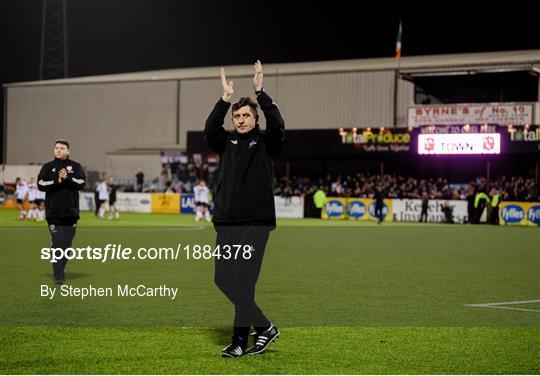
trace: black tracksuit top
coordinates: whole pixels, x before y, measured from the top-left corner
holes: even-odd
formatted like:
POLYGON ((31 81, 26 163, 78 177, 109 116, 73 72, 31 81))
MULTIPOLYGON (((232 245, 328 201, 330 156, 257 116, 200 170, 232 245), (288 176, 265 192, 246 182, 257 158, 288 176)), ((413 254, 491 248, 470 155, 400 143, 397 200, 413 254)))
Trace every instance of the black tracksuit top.
POLYGON ((59 218, 70 217, 79 218, 79 196, 78 191, 84 189, 86 177, 82 166, 78 163, 68 158, 63 160, 59 159, 55 159, 43 165, 38 176, 38 190, 46 192, 45 204, 46 218, 59 218), (59 173, 62 168, 66 169, 68 173, 66 178, 59 184, 58 179, 59 173))
POLYGON ((256 98, 266 119, 266 130, 262 131, 257 123, 254 129, 244 134, 240 134, 233 131, 226 131, 223 126, 225 117, 231 104, 220 99, 207 119, 205 127, 205 134, 209 147, 220 155, 220 162, 217 174, 217 183, 213 192, 215 205, 213 216, 214 225, 227 224, 252 224, 275 225, 275 209, 273 191, 273 173, 272 158, 276 158, 280 153, 285 133, 284 121, 277 106, 263 90, 256 98))

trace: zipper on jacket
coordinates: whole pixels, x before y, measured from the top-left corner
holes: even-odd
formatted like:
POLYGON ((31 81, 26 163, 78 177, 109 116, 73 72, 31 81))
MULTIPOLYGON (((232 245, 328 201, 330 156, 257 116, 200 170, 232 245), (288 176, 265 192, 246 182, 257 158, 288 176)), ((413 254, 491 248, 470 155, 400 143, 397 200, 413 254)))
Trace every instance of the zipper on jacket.
POLYGON ((239 202, 240 200, 239 195, 240 187, 240 183, 238 181, 237 188, 237 201, 236 199, 237 203, 237 222, 240 222, 239 211, 239 202))

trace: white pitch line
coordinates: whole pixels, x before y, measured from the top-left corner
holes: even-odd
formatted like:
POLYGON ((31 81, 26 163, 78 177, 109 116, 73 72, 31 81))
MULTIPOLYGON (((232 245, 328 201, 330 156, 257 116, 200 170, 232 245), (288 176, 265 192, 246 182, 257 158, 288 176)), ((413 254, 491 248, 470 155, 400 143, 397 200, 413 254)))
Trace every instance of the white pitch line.
POLYGON ((483 306, 479 308, 489 308, 502 309, 515 310, 519 311, 536 312, 540 312, 540 310, 528 309, 511 307, 501 306, 483 306))
POLYGON ((510 307, 505 306, 508 305, 526 304, 535 303, 540 303, 540 300, 528 300, 526 301, 520 301, 502 302, 498 302, 478 304, 465 304, 465 306, 480 308, 487 308, 504 309, 520 311, 535 312, 540 312, 540 310, 510 307))
POLYGON ((521 304, 536 303, 540 303, 540 300, 527 300, 525 301, 520 301, 500 302, 485 303, 479 304, 466 304, 469 306, 489 306, 508 305, 521 304))
MULTIPOLYGON (((199 231, 207 229, 205 226, 189 225, 190 226, 176 227, 143 227, 129 226, 107 227, 78 227, 76 232, 128 232, 133 229, 136 232, 170 232, 193 231, 199 231)), ((8 228, 2 228, 1 233, 6 229, 6 232, 13 231, 19 231, 23 232, 30 231, 49 232, 48 231, 47 227, 30 227, 26 228, 16 227, 12 227, 8 228)))

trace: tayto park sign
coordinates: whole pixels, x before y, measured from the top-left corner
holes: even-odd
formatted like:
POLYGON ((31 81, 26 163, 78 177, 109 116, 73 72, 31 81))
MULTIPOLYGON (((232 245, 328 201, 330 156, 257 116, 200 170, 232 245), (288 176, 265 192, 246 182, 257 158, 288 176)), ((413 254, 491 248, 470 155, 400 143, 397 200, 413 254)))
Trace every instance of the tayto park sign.
POLYGON ((436 124, 437 125, 478 124, 522 125, 533 123, 533 104, 529 103, 492 103, 488 104, 483 104, 427 105, 408 107, 408 126, 413 127, 436 124))
POLYGON ((500 154, 501 142, 499 133, 467 133, 463 134, 422 134, 418 135, 418 154, 444 154, 448 155, 463 154, 500 154))
POLYGON ((369 129, 371 128, 357 130, 354 127, 352 131, 347 131, 340 129, 339 134, 343 145, 352 145, 357 149, 368 152, 406 152, 410 151, 411 135, 407 129, 389 129, 385 128, 369 129))

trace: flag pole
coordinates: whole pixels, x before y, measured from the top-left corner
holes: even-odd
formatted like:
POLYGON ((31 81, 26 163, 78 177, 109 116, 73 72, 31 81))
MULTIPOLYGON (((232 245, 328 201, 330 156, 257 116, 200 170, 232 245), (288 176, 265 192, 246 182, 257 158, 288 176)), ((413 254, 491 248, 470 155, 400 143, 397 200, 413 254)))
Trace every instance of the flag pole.
POLYGON ((397 60, 397 67, 394 71, 394 82, 393 105, 393 128, 397 127, 397 120, 398 116, 397 112, 398 102, 398 87, 400 71, 401 53, 402 24, 402 22, 400 19, 399 25, 396 43, 395 59, 397 60))
POLYGON ((399 66, 398 68, 394 70, 394 83, 393 104, 393 128, 397 127, 397 114, 398 90, 399 70, 399 66))

